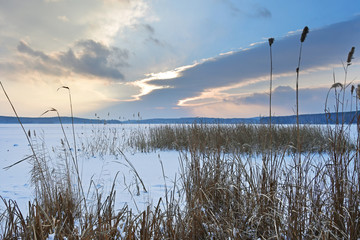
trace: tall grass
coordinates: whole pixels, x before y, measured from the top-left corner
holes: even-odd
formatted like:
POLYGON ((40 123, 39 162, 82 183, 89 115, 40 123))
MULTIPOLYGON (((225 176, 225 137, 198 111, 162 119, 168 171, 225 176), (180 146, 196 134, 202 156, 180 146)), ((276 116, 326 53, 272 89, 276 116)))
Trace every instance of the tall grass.
MULTIPOLYGON (((291 125, 274 125, 270 129, 268 125, 258 124, 216 125, 196 124, 192 125, 163 125, 150 127, 147 134, 133 135, 128 142, 128 146, 143 152, 153 151, 158 149, 163 150, 177 150, 188 151, 195 146, 201 151, 216 149, 221 149, 221 151, 227 153, 250 154, 255 155, 262 154, 266 151, 284 151, 288 154, 295 153, 298 139, 298 131, 297 126, 291 125)), ((332 140, 333 136, 328 132, 324 126, 306 125, 300 126, 300 140, 302 143, 302 152, 325 152, 331 149, 332 140)), ((355 144, 348 135, 346 145, 351 149, 355 149, 355 144)))

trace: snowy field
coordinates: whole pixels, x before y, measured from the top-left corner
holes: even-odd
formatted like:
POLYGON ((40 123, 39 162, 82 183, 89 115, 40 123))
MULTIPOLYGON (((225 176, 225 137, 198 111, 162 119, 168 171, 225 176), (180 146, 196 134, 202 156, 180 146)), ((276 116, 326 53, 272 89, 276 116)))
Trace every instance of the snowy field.
MULTIPOLYGON (((138 152, 125 146, 126 139, 137 131, 146 132, 149 127, 136 125, 75 125, 79 167, 85 192, 91 200, 94 186, 105 195, 109 193, 116 175, 116 209, 121 208, 126 204, 134 210, 143 210, 151 203, 157 204, 160 197, 164 197, 166 185, 170 188, 174 183, 174 179, 179 177, 179 153, 175 151, 168 151, 145 153, 138 152), (107 153, 99 149, 95 149, 103 134, 109 133, 110 129, 116 129, 109 138, 117 136, 115 148, 120 148, 125 155, 107 153), (147 192, 145 192, 129 162, 133 165, 144 184, 147 192), (88 191, 91 180, 93 181, 92 190, 88 191), (164 168, 165 178, 162 171, 161 162, 164 168)), ((20 125, 6 124, 0 124, 0 194, 3 198, 16 200, 22 211, 27 212, 28 201, 32 201, 34 197, 33 187, 31 183, 31 170, 32 166, 29 162, 25 161, 14 166, 7 170, 5 168, 30 155, 31 150, 20 125)), ((61 158, 57 157, 61 151, 61 142, 64 137, 60 124, 39 125, 24 125, 25 129, 31 133, 33 143, 41 153, 47 155, 47 159, 51 159, 53 165, 55 169, 57 164, 61 165, 61 158)), ((73 146, 71 125, 63 125, 71 146, 73 146)), ((0 201, 0 211, 4 209, 4 203, 0 201)))
MULTIPOLYGON (((106 196, 109 192, 116 176, 116 207, 121 208, 126 204, 134 210, 143 210, 151 203, 156 204, 160 197, 164 197, 167 188, 173 187, 175 179, 178 183, 180 177, 179 162, 179 151, 161 151, 146 153, 141 153, 128 146, 128 141, 132 136, 147 135, 150 125, 88 125, 75 125, 78 161, 83 185, 89 200, 93 199, 94 187, 106 196), (144 184, 147 191, 145 192, 131 165, 133 166, 144 184), (163 175, 161 163, 165 170, 163 175), (92 186, 89 191, 90 182, 93 182, 92 186), (122 151, 124 155, 120 153, 118 149, 122 151)), ((31 183, 31 173, 32 165, 28 161, 24 161, 8 169, 5 168, 31 155, 31 150, 20 124, 0 124, 0 195, 5 199, 16 200, 22 211, 27 212, 28 201, 32 201, 34 197, 33 187, 31 183)), ((23 126, 30 133, 32 142, 38 153, 45 154, 52 167, 56 170, 57 166, 63 165, 62 158, 58 156, 64 148, 61 143, 65 140, 60 124, 27 124, 23 126)), ((74 147, 71 125, 64 125, 65 132, 71 146, 74 147)), ((352 125, 350 132, 354 140, 357 135, 356 125, 352 125)), ((0 211, 5 206, 0 202, 0 211)))
MULTIPOLYGON (((25 125, 26 132, 39 159, 46 159, 46 163, 41 162, 41 167, 47 170, 43 181, 66 186, 66 166, 73 165, 71 156, 77 156, 80 176, 84 192, 80 197, 85 197, 88 209, 93 211, 99 203, 103 203, 114 185, 115 192, 115 211, 120 210, 125 206, 130 208, 137 220, 136 214, 146 210, 150 204, 156 207, 159 202, 166 213, 167 208, 166 193, 173 190, 176 208, 176 224, 188 226, 181 234, 186 235, 193 225, 193 221, 197 221, 206 227, 206 236, 210 237, 217 232, 222 223, 228 229, 234 229, 229 235, 236 239, 240 236, 250 236, 254 239, 258 239, 252 228, 257 229, 268 224, 263 221, 265 215, 269 217, 268 210, 275 209, 274 221, 280 221, 282 236, 286 235, 296 225, 288 222, 293 208, 299 207, 299 212, 310 216, 307 221, 318 225, 304 224, 304 237, 315 225, 324 229, 332 228, 332 216, 344 208, 349 212, 359 211, 356 206, 345 200, 336 211, 337 202, 328 201, 340 194, 329 191, 335 184, 352 183, 344 184, 343 199, 358 199, 358 168, 354 163, 358 162, 357 150, 342 151, 332 150, 320 153, 316 151, 306 151, 301 159, 294 152, 281 151, 277 158, 267 163, 268 167, 262 168, 267 152, 226 153, 218 152, 225 161, 217 168, 218 155, 205 152, 197 157, 197 152, 183 153, 176 151, 152 151, 146 154, 136 149, 146 149, 145 139, 149 137, 149 129, 155 125, 75 125, 76 148, 74 143, 71 125, 64 125, 64 134, 60 124, 52 125, 25 125), (265 194, 258 194, 264 183, 257 180, 261 169, 266 169, 265 176, 271 176, 266 181, 276 189, 265 194), (223 222, 215 226, 209 216, 214 216, 213 209, 220 203, 226 206, 215 213, 219 216, 216 221, 223 222), (253 221, 238 222, 239 218, 234 212, 242 212, 244 219, 253 219, 257 223, 253 226, 253 221), (298 186, 305 186, 304 191, 300 191, 298 195, 287 195, 298 186), (198 163, 201 168, 196 168, 184 159, 187 153, 191 163, 198 163), (264 199, 270 199, 276 195, 275 201, 265 201, 257 196, 268 196, 264 199), (196 178, 200 179, 198 184, 186 185, 196 178), (186 174, 180 171, 181 163, 185 163, 186 174), (337 170, 341 167, 344 174, 340 179, 337 170), (206 190, 206 201, 200 200, 206 190), (293 205, 295 198, 302 206, 293 205), (341 157, 342 165, 334 160, 341 157), (320 215, 315 212, 318 208, 322 209, 320 215), (298 160, 302 159, 302 165, 296 165, 298 160), (220 182, 218 176, 225 176, 220 182), (317 199, 323 199, 320 206, 317 199), (196 208, 192 207, 195 203, 200 205, 196 208), (275 180, 275 184, 270 180, 273 176, 275 180), (239 207, 233 212, 232 207, 239 207), (252 210, 243 212, 244 208, 252 210), (135 148, 139 143, 141 147, 135 148)), ((6 201, 11 199, 17 202, 23 215, 27 214, 28 203, 35 199, 34 185, 31 181, 34 163, 29 160, 20 161, 33 154, 24 133, 19 125, 0 124, 0 196, 6 201)), ((330 130, 334 133, 342 132, 347 139, 356 146, 358 133, 356 125, 332 126, 322 125, 320 131, 320 135, 330 130)), ((115 228, 125 239, 124 221, 115 228)), ((326 140, 331 138, 327 135, 314 145, 329 144, 326 140)), ((76 190, 78 181, 73 169, 72 184, 76 190)), ((46 233, 49 239, 55 239, 55 228, 46 233)), ((0 213, 5 211, 5 203, 0 200, 0 213)), ((344 215, 344 222, 356 222, 344 215)), ((256 147, 258 138, 254 141, 250 147, 256 147)), ((311 144, 316 137, 306 138, 311 144)), ((82 229, 79 222, 74 224, 78 229, 82 229)), ((164 229, 165 225, 160 224, 158 229, 164 229)))

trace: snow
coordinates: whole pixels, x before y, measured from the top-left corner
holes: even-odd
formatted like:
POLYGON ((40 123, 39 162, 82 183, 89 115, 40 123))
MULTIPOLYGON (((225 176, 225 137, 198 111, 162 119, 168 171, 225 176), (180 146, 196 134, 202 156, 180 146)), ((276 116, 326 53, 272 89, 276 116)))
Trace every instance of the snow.
MULTIPOLYGON (((157 205, 160 198, 164 198, 166 191, 174 186, 175 178, 178 186, 180 181, 179 151, 158 151, 147 153, 142 153, 131 148, 127 144, 128 137, 135 136, 139 133, 147 135, 149 129, 149 125, 75 125, 78 161, 84 190, 87 196, 87 202, 96 204, 95 189, 107 196, 111 190, 114 180, 116 193, 115 209, 121 209, 125 204, 134 211, 144 211, 149 204, 157 205), (113 144, 103 147, 102 141, 112 142, 108 140, 114 140, 113 144), (139 178, 143 181, 146 191, 142 188, 139 178)), ((34 199, 33 187, 30 181, 32 165, 28 161, 24 161, 6 170, 5 168, 32 154, 29 144, 20 126, 15 124, 0 124, 0 196, 7 200, 11 199, 16 201, 22 211, 26 216, 28 203, 34 199)), ((33 144, 40 153, 45 154, 52 163, 50 166, 56 168, 63 160, 60 156, 63 148, 64 135, 59 124, 47 125, 43 124, 25 125, 26 132, 30 131, 33 144)), ((63 125, 71 147, 74 147, 71 125, 63 125)), ((326 154, 320 156, 316 153, 312 153, 305 156, 313 162, 319 161, 324 158, 328 158, 326 154)), ((261 156, 247 156, 248 164, 261 164, 261 156)), ((352 139, 356 139, 358 134, 356 124, 347 129, 352 139)), ((0 200, 0 213, 4 210, 4 203, 0 200)), ((291 161, 292 156, 285 156, 285 161, 291 161)), ((55 235, 50 234, 47 239, 54 239, 55 235)), ((118 231, 123 234, 123 230, 119 227, 118 231)))
MULTIPOLYGON (((160 197, 164 197, 166 186, 172 187, 175 176, 179 179, 179 153, 175 151, 169 151, 142 153, 126 147, 125 139, 136 131, 146 132, 149 127, 137 125, 75 125, 78 154, 78 160, 84 191, 88 192, 92 180, 96 188, 106 196, 110 191, 116 175, 115 187, 116 193, 115 209, 120 209, 126 204, 135 211, 144 211, 149 203, 157 204, 160 197), (82 143, 98 141, 96 134, 100 134, 105 131, 111 132, 109 129, 116 129, 117 141, 117 147, 123 151, 124 155, 119 154, 91 154, 82 151, 82 143), (135 170, 143 182, 147 191, 144 191, 136 175, 135 170), (160 160, 164 168, 165 179, 163 174, 160 160)), ((31 150, 20 125, 12 124, 0 124, 0 196, 7 200, 9 199, 16 200, 21 210, 27 212, 28 201, 32 201, 34 197, 33 187, 30 181, 32 165, 26 161, 20 163, 6 170, 5 168, 30 155, 31 150)), ((62 159, 57 156, 62 149, 61 141, 64 137, 60 125, 56 124, 24 125, 26 132, 30 131, 34 145, 52 161, 54 168, 62 159)), ((63 125, 71 147, 73 147, 71 125, 63 125)), ((90 203, 94 192, 94 191, 93 186, 87 196, 90 203)), ((4 203, 0 201, 0 212, 4 207, 4 203)))

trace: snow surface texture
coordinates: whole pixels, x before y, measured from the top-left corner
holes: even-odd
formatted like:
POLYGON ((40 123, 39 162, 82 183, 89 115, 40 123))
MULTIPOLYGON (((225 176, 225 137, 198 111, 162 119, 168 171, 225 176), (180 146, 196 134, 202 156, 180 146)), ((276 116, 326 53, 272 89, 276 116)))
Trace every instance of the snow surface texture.
MULTIPOLYGON (((124 155, 131 163, 144 183, 148 192, 144 191, 132 168, 121 154, 117 156, 110 154, 97 154, 85 153, 82 149, 82 143, 99 141, 98 135, 110 129, 117 129, 117 135, 122 136, 116 141, 122 141, 135 131, 146 132, 148 128, 143 126, 135 125, 75 125, 79 167, 81 174, 84 191, 88 191, 91 180, 95 183, 96 188, 106 196, 110 191, 117 172, 116 185, 116 209, 120 209, 126 204, 135 211, 145 210, 149 203, 157 204, 159 198, 165 196, 165 183, 170 189, 174 184, 174 179, 179 177, 179 153, 175 151, 168 151, 145 153, 141 153, 131 149, 122 148, 124 155), (164 166, 165 180, 162 170, 160 158, 164 166)), ((34 197, 33 187, 30 181, 32 165, 27 161, 18 164, 7 170, 3 169, 30 155, 31 149, 19 124, 0 124, 0 196, 6 199, 16 200, 21 210, 25 213, 27 212, 28 201, 32 201, 34 197)), ((55 167, 59 160, 57 156, 62 149, 61 142, 64 137, 60 125, 56 124, 43 125, 39 124, 25 125, 26 132, 30 130, 34 144, 43 153, 48 155, 55 167)), ((63 125, 71 146, 73 146, 71 125, 63 125)), ((4 210, 4 203, 0 201, 0 211, 4 210)), ((93 196, 90 192, 87 197, 90 202, 93 196)))

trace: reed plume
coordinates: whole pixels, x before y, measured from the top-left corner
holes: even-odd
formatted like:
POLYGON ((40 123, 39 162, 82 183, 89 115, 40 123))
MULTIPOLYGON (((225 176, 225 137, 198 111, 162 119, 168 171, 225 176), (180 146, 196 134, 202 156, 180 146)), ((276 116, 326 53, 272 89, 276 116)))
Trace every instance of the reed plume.
POLYGON ((344 82, 343 86, 344 86, 343 92, 342 107, 342 120, 344 123, 344 114, 345 96, 345 90, 347 87, 347 79, 348 67, 352 64, 351 60, 352 61, 355 50, 355 49, 354 45, 349 52, 348 55, 347 59, 347 63, 346 66, 343 65, 345 75, 344 78, 344 82))
POLYGON ((303 42, 305 41, 306 37, 309 32, 309 28, 306 26, 305 26, 302 33, 300 41, 303 42))
POLYGON ((350 111, 354 110, 352 109, 353 105, 353 96, 355 88, 355 86, 353 85, 351 85, 351 100, 350 111))
POLYGON ((353 55, 355 50, 355 46, 354 48, 353 46, 348 54, 347 62, 347 66, 351 65, 351 60, 353 59, 353 55))

